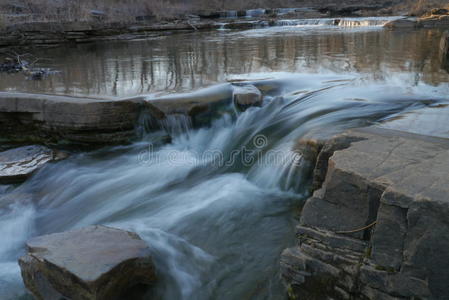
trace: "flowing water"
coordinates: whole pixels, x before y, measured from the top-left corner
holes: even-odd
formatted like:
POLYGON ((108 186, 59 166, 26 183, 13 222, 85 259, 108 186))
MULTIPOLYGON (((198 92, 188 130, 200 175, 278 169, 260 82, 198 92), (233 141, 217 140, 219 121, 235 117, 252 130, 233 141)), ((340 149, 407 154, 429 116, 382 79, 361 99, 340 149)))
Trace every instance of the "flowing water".
POLYGON ((96 224, 104 224, 137 232, 151 246, 160 279, 151 293, 157 299, 284 299, 285 293, 279 277, 279 256, 282 250, 295 243, 294 228, 300 207, 308 193, 310 165, 292 150, 299 137, 326 137, 345 129, 382 123, 391 124, 417 115, 427 126, 426 134, 449 136, 449 122, 442 122, 440 127, 432 126, 437 119, 447 116, 449 74, 440 68, 436 46, 441 32, 429 30, 395 32, 371 28, 320 28, 292 26, 248 30, 184 34, 149 40, 72 46, 37 52, 52 58, 46 65, 62 72, 39 82, 20 80, 20 75, 0 75, 0 90, 95 96, 121 97, 145 94, 150 98, 163 94, 189 91, 228 81, 249 81, 264 91, 264 105, 240 112, 231 106, 208 127, 193 129, 188 119, 172 116, 162 126, 172 137, 171 143, 161 143, 159 137, 165 133, 147 132, 142 139, 130 145, 105 148, 87 152, 74 152, 69 159, 48 165, 21 186, 0 186, 0 231, 3 241, 0 245, 0 299, 18 299, 25 294, 16 260, 23 252, 24 241, 33 236, 96 224))

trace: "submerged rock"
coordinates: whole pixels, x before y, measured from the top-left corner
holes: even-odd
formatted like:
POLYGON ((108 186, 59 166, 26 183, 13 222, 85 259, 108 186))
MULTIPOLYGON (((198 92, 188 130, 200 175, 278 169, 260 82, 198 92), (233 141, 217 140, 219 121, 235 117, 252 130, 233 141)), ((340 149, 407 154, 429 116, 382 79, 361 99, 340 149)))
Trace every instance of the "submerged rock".
POLYGON ((299 245, 284 251, 281 260, 282 275, 288 285, 291 298, 318 299, 409 299, 413 298, 428 299, 445 299, 449 293, 449 254, 447 250, 449 246, 449 202, 447 196, 449 192, 448 168, 449 164, 449 140, 375 128, 346 132, 325 144, 320 152, 327 152, 326 176, 311 198, 306 201, 297 230, 299 245), (329 151, 333 148, 340 151, 329 151))
POLYGON ((30 176, 37 170, 49 162, 56 159, 62 155, 62 153, 56 152, 46 147, 37 145, 27 146, 0 152, 0 184, 8 184, 19 183, 26 180, 30 176))
POLYGON ((237 107, 241 110, 245 110, 252 106, 261 106, 263 102, 263 97, 261 91, 253 85, 238 85, 234 84, 233 98, 234 104, 237 107))
POLYGON ((48 300, 70 299, 77 300, 85 299, 98 300, 141 299, 140 297, 147 287, 155 281, 155 272, 149 249, 143 240, 135 233, 103 226, 92 226, 77 230, 41 236, 34 238, 27 242, 28 253, 19 259, 23 279, 26 286, 37 299, 48 300))

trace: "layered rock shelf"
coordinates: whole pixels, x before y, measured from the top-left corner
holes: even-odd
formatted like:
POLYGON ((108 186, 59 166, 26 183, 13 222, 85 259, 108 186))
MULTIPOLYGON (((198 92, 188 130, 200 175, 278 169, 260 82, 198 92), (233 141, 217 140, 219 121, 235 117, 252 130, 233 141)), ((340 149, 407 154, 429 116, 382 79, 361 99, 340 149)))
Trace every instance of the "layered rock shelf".
POLYGON ((0 152, 0 184, 15 184, 24 181, 40 168, 49 162, 62 159, 67 155, 63 152, 55 151, 46 147, 38 145, 33 145, 31 146, 26 146, 6 151, 0 152))
POLYGON ((28 253, 19 259, 23 279, 26 286, 36 299, 43 300, 69 299, 78 300, 99 300, 142 299, 148 289, 156 279, 155 271, 149 248, 146 244, 137 234, 130 232, 103 226, 90 226, 82 229, 36 237, 27 242, 28 253))
POLYGON ((186 94, 170 95, 158 98, 138 97, 127 99, 106 99, 84 98, 63 96, 0 92, 0 134, 9 141, 25 143, 34 142, 56 143, 63 142, 86 144, 118 144, 127 143, 139 137, 141 133, 138 129, 142 124, 142 119, 146 118, 147 130, 156 130, 164 127, 164 122, 171 116, 181 116, 189 119, 194 127, 207 125, 227 111, 234 105, 243 111, 251 106, 260 106, 263 100, 262 93, 255 86, 248 84, 240 84, 236 86, 228 84, 217 86, 186 94))
POLYGON ((317 156, 312 157, 316 165, 314 177, 314 194, 305 203, 297 230, 298 245, 283 252, 281 262, 282 275, 288 286, 289 294, 292 299, 445 299, 449 293, 449 252, 449 223, 447 217, 449 213, 449 179, 446 174, 449 163, 449 140, 424 136, 377 128, 370 128, 361 130, 352 130, 336 137, 321 145, 317 156))

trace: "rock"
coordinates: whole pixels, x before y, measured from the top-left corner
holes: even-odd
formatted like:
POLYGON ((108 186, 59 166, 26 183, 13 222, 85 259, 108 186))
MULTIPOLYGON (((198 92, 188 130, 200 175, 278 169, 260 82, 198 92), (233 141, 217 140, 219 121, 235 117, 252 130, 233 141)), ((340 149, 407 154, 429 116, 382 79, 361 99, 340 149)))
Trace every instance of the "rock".
POLYGON ((142 299, 137 297, 138 291, 143 291, 156 280, 155 273, 149 249, 143 240, 135 233, 103 226, 90 226, 82 229, 46 235, 34 238, 27 242, 28 253, 19 259, 19 263, 25 285, 32 293, 36 299, 49 300, 70 299, 75 300, 88 299, 95 300, 142 299))
POLYGON ((419 27, 430 28, 445 28, 449 27, 449 15, 433 15, 429 17, 425 17, 418 19, 418 25, 419 27))
POLYGON ((234 105, 243 111, 252 106, 261 106, 263 102, 263 97, 261 91, 252 85, 240 85, 234 84, 233 87, 234 88, 233 93, 233 97, 234 105))
POLYGON ((27 146, 0 152, 0 184, 8 184, 19 183, 26 180, 29 177, 37 170, 49 162, 55 159, 55 152, 48 148, 43 146, 34 145, 32 146, 27 146))
POLYGON ((294 151, 298 153, 306 160, 311 162, 315 165, 317 159, 323 147, 324 143, 324 141, 313 139, 300 139, 295 145, 293 149, 294 151))
POLYGON ((299 245, 284 251, 281 261, 282 274, 292 297, 303 296, 308 299, 409 299, 413 298, 428 299, 445 299, 449 293, 449 254, 446 250, 449 246, 449 201, 447 197, 449 190, 448 168, 449 164, 449 140, 424 136, 377 128, 369 128, 349 131, 325 143, 319 155, 325 151, 328 163, 325 179, 304 206, 297 232, 299 245), (342 144, 335 147, 339 140, 342 144))
POLYGON ((199 16, 200 18, 211 19, 216 19, 220 18, 220 13, 219 11, 205 10, 199 10, 201 11, 194 12, 194 14, 199 16))
POLYGON ((210 124, 212 120, 221 117, 223 113, 229 111, 232 101, 232 94, 233 90, 230 84, 225 84, 203 89, 190 93, 171 95, 151 99, 141 98, 134 98, 139 101, 144 100, 147 111, 153 119, 151 127, 159 126, 161 121, 166 120, 169 115, 178 116, 183 115, 189 117, 193 126, 197 127, 210 124))
POLYGON ((431 14, 434 15, 445 15, 449 14, 449 10, 442 8, 435 8, 431 10, 431 14))
POLYGON ((135 127, 140 114, 143 101, 127 100, 114 100, 83 98, 58 96, 0 92, 0 134, 10 140, 21 142, 33 141, 58 142, 64 140, 77 143, 102 144, 125 143, 136 137, 135 127))
POLYGON ((446 31, 443 35, 440 42, 440 57, 442 68, 448 71, 449 73, 449 31, 446 31))
POLYGON ((414 19, 408 18, 403 18, 405 19, 400 19, 391 21, 385 24, 384 27, 393 29, 396 28, 414 28, 418 27, 418 21, 414 19))

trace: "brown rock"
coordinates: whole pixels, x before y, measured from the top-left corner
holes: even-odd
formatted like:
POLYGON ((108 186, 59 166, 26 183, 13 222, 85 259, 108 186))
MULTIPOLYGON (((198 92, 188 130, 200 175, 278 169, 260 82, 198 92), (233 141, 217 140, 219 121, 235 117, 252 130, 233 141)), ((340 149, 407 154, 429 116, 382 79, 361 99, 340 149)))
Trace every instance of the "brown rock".
POLYGON ((92 226, 77 230, 41 236, 27 242, 28 253, 19 259, 23 279, 26 286, 37 299, 48 300, 67 298, 75 300, 103 300, 136 299, 136 290, 143 290, 142 287, 151 285, 155 280, 154 268, 148 246, 137 234, 130 232, 103 226, 92 226))

